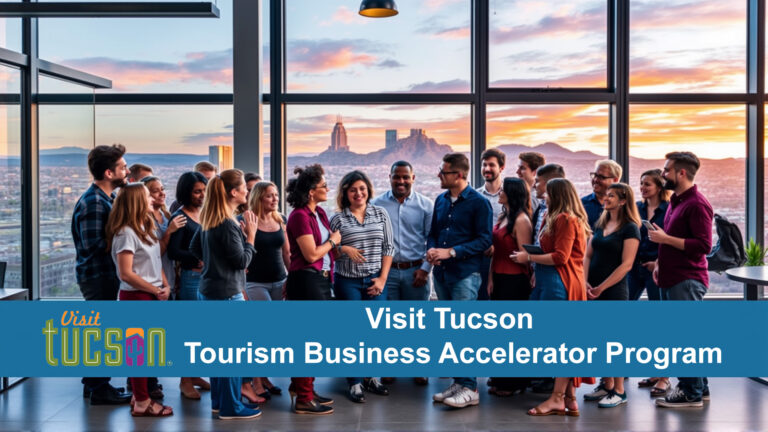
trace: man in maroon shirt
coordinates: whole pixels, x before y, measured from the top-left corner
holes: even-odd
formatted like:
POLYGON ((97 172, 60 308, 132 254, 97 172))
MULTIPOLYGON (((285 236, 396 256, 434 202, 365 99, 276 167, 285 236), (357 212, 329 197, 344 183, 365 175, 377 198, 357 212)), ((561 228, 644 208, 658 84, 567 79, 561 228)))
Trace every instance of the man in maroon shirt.
MULTIPOLYGON (((694 182, 694 178, 700 166, 699 159, 692 152, 673 152, 667 154, 662 176, 665 180, 664 188, 674 190, 664 221, 665 231, 655 224, 656 230, 649 230, 649 240, 659 244, 659 253, 653 274, 654 280, 662 290, 662 297, 669 300, 702 300, 707 291, 709 281, 706 254, 710 251, 712 244, 713 209, 708 201, 698 190, 694 182)), ((708 378, 696 378, 679 378, 679 384, 675 390, 664 398, 656 400, 656 405, 664 407, 703 407, 703 400, 709 400, 708 378)))

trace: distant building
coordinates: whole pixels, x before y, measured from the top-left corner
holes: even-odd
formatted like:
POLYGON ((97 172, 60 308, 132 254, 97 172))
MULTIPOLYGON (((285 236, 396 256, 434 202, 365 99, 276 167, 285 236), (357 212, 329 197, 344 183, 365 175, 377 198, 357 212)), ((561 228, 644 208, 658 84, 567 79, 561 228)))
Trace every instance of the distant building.
POLYGON ((417 129, 414 128, 410 129, 410 136, 413 137, 418 137, 424 135, 426 135, 426 133, 424 129, 417 129))
POLYGON ((209 161, 218 167, 219 172, 234 168, 233 148, 231 146, 217 145, 209 146, 209 161))
POLYGON ((385 132, 385 148, 390 149, 395 147, 397 143, 398 137, 398 133, 396 129, 387 129, 385 132))
POLYGON ((331 144, 328 149, 328 151, 335 152, 349 152, 349 147, 347 144, 347 134, 345 129, 343 125, 341 116, 337 116, 337 121, 333 129, 331 136, 331 144))

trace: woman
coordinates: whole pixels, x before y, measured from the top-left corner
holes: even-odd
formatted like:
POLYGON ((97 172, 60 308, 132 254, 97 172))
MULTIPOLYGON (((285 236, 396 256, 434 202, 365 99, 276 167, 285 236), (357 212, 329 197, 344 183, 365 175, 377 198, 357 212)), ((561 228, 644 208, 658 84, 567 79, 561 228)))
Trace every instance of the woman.
MULTIPOLYGON (((142 301, 153 300, 167 300, 170 294, 170 289, 162 268, 161 251, 152 214, 150 191, 141 183, 131 183, 121 189, 115 201, 105 229, 108 246, 116 266, 120 282, 119 300, 124 301, 138 300, 142 301)), ((158 403, 149 397, 147 378, 133 378, 129 378, 133 392, 132 416, 150 416, 154 417, 169 416, 173 414, 172 408, 158 403)))
MULTIPOLYGON (((512 253, 510 257, 517 263, 535 263, 535 287, 531 295, 531 300, 557 300, 586 301, 586 287, 584 277, 583 260, 586 249, 587 239, 591 233, 586 212, 572 183, 568 179, 557 178, 549 181, 546 186, 548 211, 540 235, 540 242, 543 254, 531 255, 524 251, 512 253)), ((533 416, 560 415, 579 416, 578 404, 575 398, 575 388, 583 382, 594 382, 591 378, 566 378, 560 377, 555 379, 554 390, 548 399, 526 413, 533 416)))
MULTIPOLYGON (((370 300, 383 301, 387 299, 386 289, 386 281, 395 251, 392 230, 387 212, 383 208, 369 204, 373 194, 373 188, 369 178, 363 173, 356 170, 345 175, 340 182, 337 197, 337 207, 339 211, 331 220, 330 224, 332 231, 340 231, 342 243, 337 246, 337 258, 334 276, 334 291, 338 300, 370 300)), ((348 396, 353 402, 360 403, 366 402, 363 389, 378 395, 389 395, 389 390, 375 378, 356 378, 347 378, 349 386, 348 396)))
MULTIPOLYGON (((301 168, 296 168, 293 173, 298 175, 289 181, 286 189, 287 195, 286 200, 293 209, 286 225, 290 249, 290 261, 286 289, 286 300, 331 300, 331 278, 334 262, 333 251, 342 239, 339 232, 331 232, 326 212, 318 205, 327 200, 328 188, 321 165, 315 164, 301 168)), ((333 413, 332 399, 319 396, 314 390, 314 377, 293 377, 289 391, 291 395, 294 412, 304 414, 324 415, 333 413), (294 396, 297 401, 293 404, 294 396)))
MULTIPOLYGON (((248 208, 257 216, 258 228, 255 238, 254 248, 259 259, 252 259, 246 274, 246 292, 248 300, 281 301, 287 277, 286 265, 290 265, 290 250, 283 216, 278 212, 279 196, 276 185, 271 182, 262 181, 254 184, 249 194, 248 208)), ((255 392, 260 398, 270 399, 272 394, 281 395, 281 389, 275 386, 265 377, 253 377, 252 384, 255 392)))
MULTIPOLYGON (((645 289, 649 300, 664 300, 663 291, 654 283, 652 275, 653 264, 658 256, 658 244, 650 241, 647 228, 641 224, 640 229, 640 243, 636 259, 632 269, 628 275, 629 295, 630 300, 638 300, 645 289)), ((664 189, 661 170, 653 169, 642 173, 640 181, 640 189, 642 200, 636 202, 640 218, 664 228, 664 219, 669 203, 670 190, 664 189)), ((663 397, 668 391, 670 387, 669 379, 664 377, 651 377, 638 382, 638 387, 651 387, 651 395, 655 397, 663 397)))
MULTIPOLYGON (((529 264, 519 264, 509 259, 512 252, 523 251, 522 244, 532 244, 532 230, 530 200, 530 193, 526 182, 518 178, 508 177, 504 179, 498 200, 502 207, 502 212, 493 230, 493 254, 491 261, 488 288, 490 300, 528 300, 531 293, 530 279, 531 273, 529 264)), ((502 397, 511 396, 514 392, 524 390, 530 380, 526 378, 493 377, 489 393, 502 397)))
POLYGON ((166 252, 171 235, 186 224, 186 217, 182 214, 177 215, 172 219, 166 207, 166 195, 164 187, 160 179, 154 176, 146 176, 140 180, 146 186, 150 193, 152 199, 151 206, 151 210, 158 232, 158 236, 161 247, 163 270, 170 287, 175 287, 176 275, 174 261, 170 258, 166 252))
MULTIPOLYGON (((190 246, 191 253, 204 262, 198 295, 199 300, 217 300, 244 301, 243 292, 245 285, 245 272, 254 254, 254 239, 258 226, 254 214, 250 211, 243 212, 242 222, 238 223, 234 216, 237 207, 247 201, 247 191, 242 171, 230 168, 209 181, 200 215, 200 230, 193 236, 190 246)), ((258 417, 261 413, 257 406, 247 407, 240 400, 243 395, 251 399, 257 399, 250 386, 241 389, 243 378, 212 378, 212 409, 219 412, 219 419, 244 419, 258 417)))
MULTIPOLYGON (((181 300, 197 300, 197 293, 199 288, 203 263, 189 251, 189 246, 193 237, 200 227, 200 213, 204 200, 207 180, 200 172, 185 172, 179 178, 176 188, 176 202, 182 206, 170 216, 174 221, 180 218, 184 221, 184 225, 170 235, 167 253, 167 257, 179 264, 179 286, 176 299, 181 300)), ((196 386, 204 390, 210 390, 210 384, 205 380, 199 377, 182 377, 179 386, 182 396, 189 399, 199 400, 201 396, 196 386)))
MULTIPOLYGON (((635 260, 640 239, 639 219, 632 189, 624 183, 613 183, 607 190, 602 214, 596 223, 594 234, 589 242, 584 263, 587 286, 587 295, 590 300, 628 300, 626 276, 631 269, 635 260)), ((627 402, 623 377, 604 377, 600 385, 592 392, 584 395, 584 401, 599 401, 598 406, 602 408, 616 407, 627 402)))

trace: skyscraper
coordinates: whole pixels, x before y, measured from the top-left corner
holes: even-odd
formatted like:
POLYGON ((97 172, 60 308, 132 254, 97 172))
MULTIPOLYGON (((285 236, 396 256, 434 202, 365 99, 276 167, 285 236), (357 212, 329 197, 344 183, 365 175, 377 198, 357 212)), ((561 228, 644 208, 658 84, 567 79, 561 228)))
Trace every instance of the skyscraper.
POLYGON ((385 132, 385 148, 389 149, 395 147, 397 143, 398 137, 398 133, 396 129, 387 129, 385 132))
POLYGON ((219 172, 225 170, 234 168, 233 150, 231 146, 219 145, 209 146, 209 161, 218 167, 219 172))
POLYGON ((328 149, 328 151, 335 152, 349 152, 349 147, 347 144, 347 134, 345 129, 343 125, 341 115, 337 116, 337 121, 333 129, 331 136, 331 144, 328 149))

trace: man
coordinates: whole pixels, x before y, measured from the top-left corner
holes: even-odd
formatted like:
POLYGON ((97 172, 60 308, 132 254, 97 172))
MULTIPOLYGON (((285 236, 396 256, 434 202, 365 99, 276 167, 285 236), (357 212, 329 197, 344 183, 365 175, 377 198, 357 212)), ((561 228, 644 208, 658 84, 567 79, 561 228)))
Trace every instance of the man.
POLYGON ((594 192, 585 196, 581 199, 587 213, 589 225, 593 229, 603 210, 603 204, 608 188, 611 184, 619 182, 623 171, 621 166, 613 160, 600 160, 596 162, 595 171, 590 173, 592 187, 594 192))
MULTIPOLYGON (((205 178, 209 181, 217 174, 218 168, 213 164, 207 161, 200 161, 193 166, 193 171, 201 173, 205 178)), ((171 204, 168 211, 172 214, 176 212, 182 205, 175 200, 171 204)))
MULTIPOLYGON (((494 148, 485 150, 481 155, 482 165, 482 174, 485 180, 484 185, 477 191, 488 200, 493 210, 493 217, 492 224, 496 223, 503 210, 503 206, 499 202, 499 198, 502 188, 502 181, 501 174, 505 167, 505 161, 506 157, 505 153, 500 150, 494 148)), ((493 253, 493 245, 483 254, 481 272, 482 282, 478 294, 478 300, 489 300, 489 294, 487 289, 490 266, 493 253)))
MULTIPOLYGON (((391 185, 391 190, 373 199, 370 203, 384 208, 388 213, 393 232, 396 251, 386 284, 387 300, 429 300, 431 289, 428 276, 432 266, 426 261, 427 239, 431 225, 434 204, 432 200, 413 190, 415 179, 412 165, 406 161, 397 161, 391 167, 389 177, 391 185)), ((417 377, 413 380, 420 385, 426 385, 429 381, 424 377, 417 377)), ((394 378, 385 377, 381 379, 385 384, 394 382, 394 378)))
POLYGON ((129 171, 128 182, 130 183, 137 182, 144 178, 153 174, 153 170, 150 166, 143 164, 139 163, 135 163, 129 167, 129 171))
POLYGON ((538 208, 539 201, 537 200, 533 191, 535 180, 535 178, 538 168, 546 164, 545 158, 543 154, 536 152, 523 152, 518 155, 519 162, 516 172, 518 177, 526 182, 531 192, 531 211, 535 213, 538 208))
POLYGON ((251 172, 248 172, 244 174, 244 178, 249 195, 254 185, 262 180, 261 176, 255 173, 251 172))
MULTIPOLYGON (((672 152, 665 155, 666 161, 662 175, 665 180, 665 189, 674 190, 664 220, 664 230, 654 223, 655 230, 649 230, 649 240, 659 244, 659 252, 653 273, 654 280, 662 290, 663 299, 676 300, 701 301, 707 292, 709 281, 706 256, 712 245, 713 210, 709 202, 698 190, 693 180, 700 166, 700 161, 692 152, 672 152)), ((702 407, 704 400, 709 400, 708 380, 704 376, 694 378, 679 378, 678 387, 664 398, 656 400, 656 405, 663 407, 702 407)))
MULTIPOLYGON (((115 265, 107 248, 105 229, 114 198, 116 189, 126 184, 127 174, 127 165, 124 158, 125 148, 119 144, 109 146, 97 146, 88 153, 88 167, 94 181, 84 194, 80 197, 75 206, 72 218, 71 229, 76 250, 76 273, 78 285, 85 300, 116 300, 120 284, 116 271, 115 265)), ((91 405, 128 403, 132 395, 120 392, 109 384, 110 378, 89 378, 81 379, 84 386, 84 396, 90 395, 91 405)))
MULTIPOLYGON (((468 185, 469 162, 466 156, 460 153, 451 153, 444 156, 438 175, 442 188, 447 190, 436 198, 427 245, 428 249, 426 257, 429 263, 435 266, 433 270, 435 290, 439 300, 475 300, 481 283, 481 269, 482 255, 492 244, 492 227, 493 211, 489 202, 478 192, 468 185)), ((454 378, 454 383, 446 390, 433 396, 434 400, 456 408, 461 408, 479 403, 477 388, 477 379, 473 377, 454 378)))
POLYGON ((533 214, 532 220, 532 224, 534 228, 534 244, 539 246, 539 234, 543 226, 543 221, 545 220, 547 211, 546 198, 546 186, 548 181, 555 178, 565 178, 565 173, 563 167, 558 164, 551 163, 542 166, 537 169, 534 180, 533 195, 534 193, 538 204, 536 210, 533 214))

